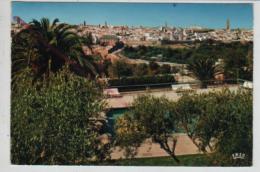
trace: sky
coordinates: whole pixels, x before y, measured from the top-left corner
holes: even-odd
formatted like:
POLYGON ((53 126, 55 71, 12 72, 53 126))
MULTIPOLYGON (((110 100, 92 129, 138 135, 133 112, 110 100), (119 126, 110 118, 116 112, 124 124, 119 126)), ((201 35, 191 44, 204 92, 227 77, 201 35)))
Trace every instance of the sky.
POLYGON ((82 2, 78 3, 52 2, 12 2, 12 16, 19 16, 26 22, 30 22, 33 18, 38 20, 43 17, 46 17, 52 20, 58 17, 61 22, 73 24, 82 24, 85 20, 87 24, 104 24, 106 20, 108 25, 120 25, 153 27, 165 25, 166 22, 168 26, 181 27, 199 26, 209 28, 225 28, 227 19, 230 19, 230 24, 231 28, 242 28, 253 29, 253 8, 252 4, 187 4, 181 3, 176 5, 169 3, 97 3, 82 2))

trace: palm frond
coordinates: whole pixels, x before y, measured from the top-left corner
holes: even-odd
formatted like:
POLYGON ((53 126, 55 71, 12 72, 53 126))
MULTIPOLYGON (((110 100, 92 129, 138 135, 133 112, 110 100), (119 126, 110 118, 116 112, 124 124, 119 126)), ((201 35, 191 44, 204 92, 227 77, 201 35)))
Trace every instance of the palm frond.
POLYGON ((76 27, 64 23, 58 24, 59 20, 55 18, 52 22, 47 18, 42 18, 40 21, 33 19, 30 23, 30 29, 26 29, 22 32, 27 35, 23 36, 23 34, 14 37, 15 42, 13 44, 15 48, 12 49, 12 57, 13 67, 14 71, 29 65, 31 65, 27 62, 32 60, 30 59, 33 58, 33 63, 38 67, 41 74, 49 71, 43 71, 48 69, 48 62, 51 58, 51 69, 57 71, 57 69, 62 67, 67 60, 69 61, 72 60, 74 64, 85 71, 89 71, 91 74, 96 75, 97 73, 95 67, 90 59, 86 58, 82 50, 82 42, 78 35, 71 30, 76 27), (26 37, 32 39, 28 42, 26 37), (34 51, 35 55, 31 54, 34 51))
POLYGON ((58 18, 55 18, 52 23, 51 28, 52 29, 53 29, 58 25, 56 24, 60 21, 59 20, 58 18))

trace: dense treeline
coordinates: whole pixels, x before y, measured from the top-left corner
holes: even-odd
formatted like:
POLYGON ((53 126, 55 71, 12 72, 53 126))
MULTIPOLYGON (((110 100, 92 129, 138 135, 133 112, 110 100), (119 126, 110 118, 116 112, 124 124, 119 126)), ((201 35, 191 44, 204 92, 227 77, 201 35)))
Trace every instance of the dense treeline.
POLYGON ((123 54, 128 57, 134 59, 142 59, 151 61, 156 59, 160 61, 170 62, 179 63, 186 63, 187 61, 190 57, 192 52, 188 49, 178 49, 166 48, 150 46, 141 46, 143 45, 136 47, 130 47, 128 46, 124 48, 123 54))
POLYGON ((239 51, 239 53, 245 57, 247 56, 248 52, 248 51, 252 50, 253 47, 252 42, 245 43, 235 42, 230 43, 214 42, 208 42, 204 41, 206 42, 193 43, 195 44, 194 48, 175 48, 165 47, 145 46, 141 45, 137 47, 126 46, 123 52, 127 57, 135 59, 140 59, 151 60, 154 58, 158 59, 160 61, 164 61, 180 63, 187 63, 187 60, 196 55, 207 56, 214 58, 231 58, 229 52, 232 51, 239 51))
POLYGON ((151 76, 153 75, 164 74, 168 74, 175 73, 179 70, 178 69, 167 64, 161 65, 161 66, 157 63, 153 61, 149 62, 149 64, 144 63, 136 64, 132 64, 127 62, 126 60, 121 59, 116 61, 113 63, 110 62, 112 61, 107 60, 104 62, 104 66, 103 66, 105 73, 106 76, 110 78, 112 78, 131 77, 133 76, 138 77, 147 75, 151 76))
POLYGON ((167 48, 163 47, 145 46, 131 47, 127 46, 122 53, 126 56, 133 59, 142 59, 150 61, 155 60, 160 61, 164 61, 176 63, 184 63, 182 64, 192 63, 198 57, 205 57, 212 58, 215 62, 219 59, 224 59, 225 78, 229 79, 238 77, 242 79, 251 80, 253 79, 253 42, 244 42, 246 43, 237 42, 227 43, 211 41, 205 41, 203 42, 193 43, 195 44, 193 48, 176 48, 174 49, 169 47, 167 48))
POLYGON ((152 76, 148 76, 130 77, 123 77, 120 79, 110 79, 108 82, 109 86, 122 86, 135 85, 150 84, 167 83, 174 83, 175 81, 174 76, 170 75, 156 75, 152 76))

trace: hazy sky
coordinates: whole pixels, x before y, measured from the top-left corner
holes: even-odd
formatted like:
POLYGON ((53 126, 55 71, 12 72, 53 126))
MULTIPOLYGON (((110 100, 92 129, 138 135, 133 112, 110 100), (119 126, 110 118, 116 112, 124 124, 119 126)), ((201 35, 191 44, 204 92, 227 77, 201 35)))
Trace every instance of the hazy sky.
POLYGON ((62 3, 46 2, 42 3, 38 2, 13 2, 12 7, 12 16, 20 16, 24 21, 28 22, 35 18, 35 19, 39 19, 43 17, 47 17, 51 19, 59 18, 61 22, 66 22, 72 24, 80 24, 85 20, 87 24, 104 24, 106 20, 107 23, 112 25, 145 26, 163 26, 166 21, 169 26, 186 27, 197 25, 198 26, 213 28, 224 28, 226 24, 226 21, 229 17, 231 28, 253 28, 253 6, 250 4, 185 4, 183 3, 174 5, 169 3, 85 3, 62 3))

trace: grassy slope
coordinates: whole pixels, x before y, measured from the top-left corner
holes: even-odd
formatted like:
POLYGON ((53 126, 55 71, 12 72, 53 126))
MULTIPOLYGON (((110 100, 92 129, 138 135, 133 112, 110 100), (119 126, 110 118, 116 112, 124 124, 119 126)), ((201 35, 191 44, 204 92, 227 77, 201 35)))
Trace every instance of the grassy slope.
POLYGON ((168 157, 164 157, 146 158, 139 158, 131 159, 119 160, 112 162, 106 163, 106 165, 114 165, 133 166, 208 166, 212 165, 209 160, 209 158, 205 155, 184 155, 182 156, 178 156, 179 160, 180 160, 180 164, 177 164, 172 158, 168 157))

